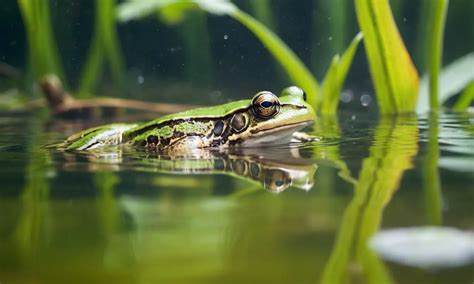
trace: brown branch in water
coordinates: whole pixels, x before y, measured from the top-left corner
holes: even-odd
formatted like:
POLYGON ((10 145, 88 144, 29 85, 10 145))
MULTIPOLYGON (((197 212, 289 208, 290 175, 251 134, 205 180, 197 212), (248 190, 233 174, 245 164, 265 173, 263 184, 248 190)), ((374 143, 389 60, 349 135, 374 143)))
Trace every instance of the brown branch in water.
POLYGON ((195 106, 188 105, 161 103, 154 103, 135 100, 116 98, 100 98, 77 100, 64 90, 60 81, 56 75, 46 75, 40 82, 40 86, 47 100, 49 107, 55 115, 60 115, 85 110, 87 111, 99 108, 116 109, 126 109, 151 112, 164 113, 172 113, 187 110, 195 106))

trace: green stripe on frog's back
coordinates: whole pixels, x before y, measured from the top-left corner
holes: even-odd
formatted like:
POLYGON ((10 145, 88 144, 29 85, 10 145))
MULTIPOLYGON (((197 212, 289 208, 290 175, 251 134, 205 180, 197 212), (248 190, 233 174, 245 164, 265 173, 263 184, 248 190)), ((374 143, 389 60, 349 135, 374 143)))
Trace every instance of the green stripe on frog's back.
POLYGON ((150 135, 154 135, 160 138, 171 138, 177 134, 194 135, 204 135, 209 134, 214 127, 214 122, 220 119, 225 119, 239 111, 245 111, 249 108, 250 102, 249 100, 240 100, 242 101, 231 102, 223 105, 211 107, 199 108, 170 115, 164 116, 129 130, 124 133, 124 139, 130 141, 137 142, 146 140, 150 135))
POLYGON ((112 124, 100 126, 85 130, 76 134, 70 136, 63 144, 58 146, 58 148, 62 148, 66 150, 88 150, 107 145, 119 145, 122 141, 122 133, 127 130, 131 129, 137 126, 137 124, 115 123, 117 124, 112 124))

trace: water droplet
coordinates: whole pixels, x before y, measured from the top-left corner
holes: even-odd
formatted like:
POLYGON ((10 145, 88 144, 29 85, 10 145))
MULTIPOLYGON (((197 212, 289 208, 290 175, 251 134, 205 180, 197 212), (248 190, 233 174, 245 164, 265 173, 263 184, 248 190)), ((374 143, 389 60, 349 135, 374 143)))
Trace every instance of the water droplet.
POLYGON ((226 33, 223 38, 225 39, 223 40, 227 40, 229 37, 226 33))
POLYGON ((356 115, 352 115, 351 118, 353 120, 357 119, 356 118, 356 115))
POLYGON ((344 103, 348 103, 352 101, 354 97, 354 95, 352 91, 348 90, 347 91, 343 91, 341 95, 340 100, 344 103))
POLYGON ((406 22, 408 20, 405 18, 403 18, 403 22, 406 22))
POLYGON ((138 84, 143 84, 144 82, 144 77, 141 75, 140 74, 137 78, 138 84))
POLYGON ((361 96, 360 101, 363 107, 364 105, 365 107, 369 105, 370 104, 372 99, 370 95, 366 94, 365 94, 361 96))
POLYGON ((331 35, 328 39, 330 41, 333 39, 331 35))

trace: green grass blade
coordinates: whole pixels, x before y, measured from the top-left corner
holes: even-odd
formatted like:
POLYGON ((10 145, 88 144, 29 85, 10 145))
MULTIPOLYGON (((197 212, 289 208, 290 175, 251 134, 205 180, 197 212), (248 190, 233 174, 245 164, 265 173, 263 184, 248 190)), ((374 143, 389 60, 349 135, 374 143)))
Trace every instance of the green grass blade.
POLYGON ((326 114, 332 114, 336 112, 337 108, 337 103, 339 99, 339 95, 342 85, 339 86, 336 81, 337 80, 337 76, 340 59, 340 55, 335 55, 332 61, 324 79, 322 83, 322 86, 320 100, 321 104, 320 105, 320 109, 321 113, 326 114))
MULTIPOLYGON (((470 53, 442 68, 439 78, 440 82, 439 97, 439 102, 441 105, 451 97, 463 91, 474 79, 474 53, 470 53)), ((417 108, 417 112, 421 113, 429 110, 429 80, 426 75, 421 79, 420 89, 420 93, 417 108)))
POLYGON ((474 100, 474 80, 473 80, 464 91, 458 99, 454 105, 453 108, 454 111, 463 112, 467 110, 467 109, 474 100))
POLYGON ((308 96, 308 102, 312 105, 317 108, 319 102, 317 97, 318 93, 318 84, 316 80, 307 68, 290 48, 278 37, 270 30, 251 16, 240 10, 236 9, 231 14, 231 16, 245 26, 256 35, 256 36, 265 46, 273 56, 281 65, 285 70, 293 82, 298 85, 303 89, 304 89, 308 96))
POLYGON ((433 0, 431 5, 432 9, 431 16, 430 42, 429 57, 429 68, 430 104, 430 108, 435 111, 439 109, 439 74, 442 60, 443 42, 444 30, 449 0, 433 0))
POLYGON ((103 38, 102 39, 103 45, 106 52, 105 55, 108 60, 110 64, 110 69, 114 80, 117 85, 123 84, 123 81, 125 70, 122 53, 121 53, 118 35, 116 29, 116 22, 115 13, 116 0, 95 0, 101 3, 100 8, 98 11, 101 15, 101 23, 99 27, 102 31, 103 38))
POLYGON ((321 104, 320 111, 325 114, 334 114, 337 110, 341 91, 348 72, 352 64, 353 59, 358 46, 363 37, 363 33, 358 33, 341 57, 338 54, 334 57, 330 67, 326 75, 322 85, 321 98, 320 97, 321 104))
POLYGON ((49 1, 29 0, 18 0, 18 3, 25 27, 28 45, 28 71, 30 79, 34 81, 49 73, 54 73, 64 79, 59 55, 57 47, 55 43, 54 33, 52 28, 49 1))
POLYGON ((249 1, 249 4, 254 16, 263 24, 268 27, 272 29, 272 30, 275 29, 275 21, 272 12, 271 7, 272 9, 272 0, 260 0, 256 1, 249 1))
POLYGON ((103 55, 104 51, 102 47, 99 39, 97 35, 94 35, 89 53, 81 75, 79 86, 77 93, 79 98, 86 98, 90 97, 90 92, 94 87, 103 69, 103 55))
POLYGON ((355 0, 356 13, 360 27, 365 37, 364 44, 375 89, 381 113, 398 113, 414 111, 416 106, 419 86, 419 76, 408 53, 394 21, 390 8, 388 0, 355 0))
MULTIPOLYGON (((319 87, 318 83, 306 66, 301 61, 293 51, 277 36, 267 27, 246 13, 238 9, 231 1, 225 0, 217 0, 213 1, 203 0, 191 0, 201 9, 215 15, 229 15, 250 30, 257 37, 284 69, 294 83, 298 85, 305 90, 308 96, 308 100, 313 106, 317 108, 319 102, 317 96, 319 87)), ((145 2, 129 1, 119 5, 117 12, 118 19, 122 21, 126 21, 152 14, 156 9, 161 8, 176 2, 176 0, 163 1, 155 0, 150 0, 145 2)))
POLYGON ((103 69, 104 56, 104 52, 101 39, 103 30, 101 27, 102 23, 100 9, 101 9, 99 1, 95 1, 95 18, 94 20, 96 28, 93 35, 89 52, 81 75, 78 89, 77 93, 79 98, 86 98, 90 97, 90 92, 94 87, 103 69))
POLYGON ((117 33, 115 29, 115 0, 106 0, 102 1, 96 0, 95 9, 95 29, 91 45, 87 59, 82 72, 77 94, 81 98, 89 97, 92 90, 95 86, 103 70, 104 64, 106 60, 110 63, 110 69, 114 80, 117 85, 122 84, 124 75, 124 66, 117 33))

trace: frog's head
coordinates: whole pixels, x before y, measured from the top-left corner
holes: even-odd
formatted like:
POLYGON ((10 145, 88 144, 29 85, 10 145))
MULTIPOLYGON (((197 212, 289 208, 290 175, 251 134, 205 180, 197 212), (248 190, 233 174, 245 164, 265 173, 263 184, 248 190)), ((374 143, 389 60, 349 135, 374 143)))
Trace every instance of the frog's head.
POLYGON ((263 91, 256 94, 251 101, 247 111, 238 113, 231 118, 230 125, 234 128, 234 132, 229 138, 230 142, 240 143, 243 145, 259 145, 268 143, 277 144, 284 144, 290 141, 293 133, 312 123, 316 117, 315 111, 306 101, 306 95, 302 89, 293 86, 284 89, 279 97, 268 91, 263 91), (240 127, 243 131, 238 131, 240 127))

